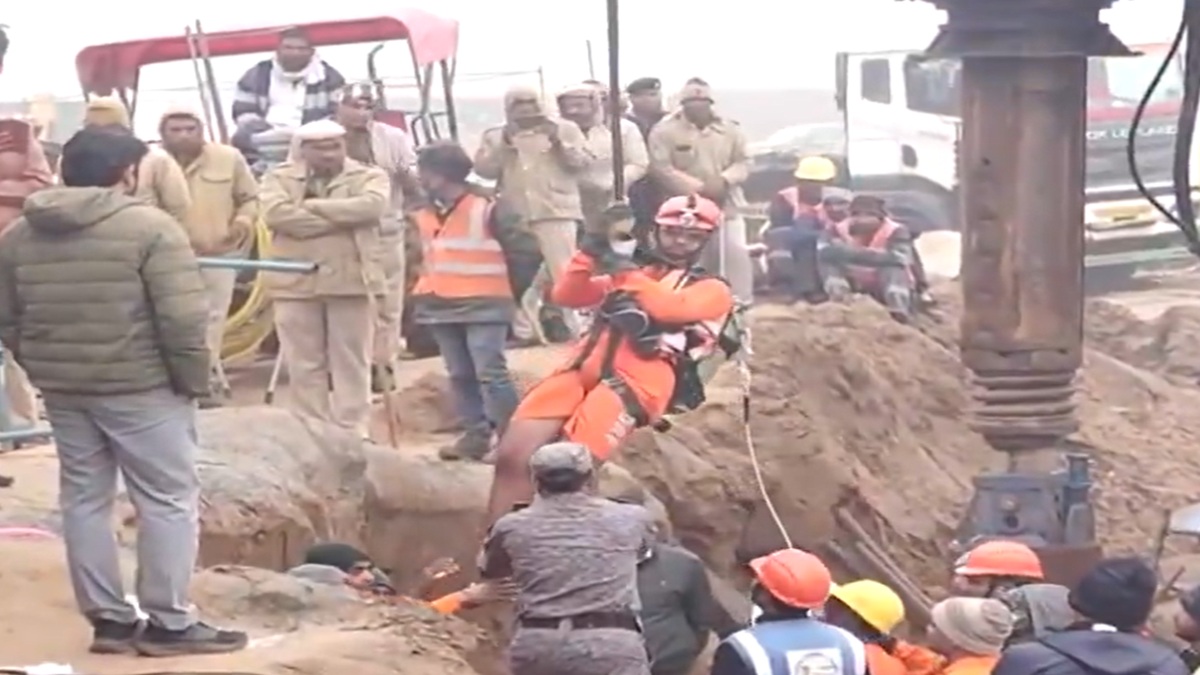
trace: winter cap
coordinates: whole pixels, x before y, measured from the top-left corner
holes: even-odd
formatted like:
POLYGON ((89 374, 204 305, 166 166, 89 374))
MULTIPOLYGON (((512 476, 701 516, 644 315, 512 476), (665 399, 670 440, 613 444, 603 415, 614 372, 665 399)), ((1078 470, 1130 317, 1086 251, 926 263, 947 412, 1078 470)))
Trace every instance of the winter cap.
POLYGON ((940 602, 931 609, 931 620, 934 627, 954 645, 963 651, 975 655, 994 655, 1000 653, 1013 630, 1013 615, 1007 606, 998 600, 987 598, 954 597, 940 602))
POLYGON ((536 476, 542 476, 550 473, 573 472, 581 475, 591 473, 594 467, 591 452, 584 446, 578 443, 566 442, 558 442, 545 445, 536 450, 530 460, 530 466, 532 473, 536 476))
POLYGON ((295 137, 301 142, 333 140, 345 137, 346 131, 343 126, 329 119, 323 119, 304 124, 296 130, 295 137))
POLYGON ((112 97, 98 97, 90 100, 87 104, 84 119, 85 126, 123 126, 127 128, 131 126, 129 113, 124 103, 119 99, 112 97))
POLYGON ((1116 557, 1102 560, 1083 576, 1069 594, 1068 602, 1075 611, 1092 621, 1109 625, 1121 631, 1132 632, 1142 627, 1148 619, 1152 610, 1157 586, 1157 576, 1147 563, 1138 557, 1116 557))

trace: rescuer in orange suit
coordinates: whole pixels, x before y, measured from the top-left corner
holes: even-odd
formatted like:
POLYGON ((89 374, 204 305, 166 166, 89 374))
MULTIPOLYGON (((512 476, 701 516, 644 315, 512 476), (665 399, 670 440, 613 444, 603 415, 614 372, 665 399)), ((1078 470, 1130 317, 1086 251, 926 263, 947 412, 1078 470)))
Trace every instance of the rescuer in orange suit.
POLYGON ((498 446, 489 509, 489 524, 518 504, 531 500, 533 488, 528 469, 529 458, 538 447, 557 438, 586 445, 599 463, 605 461, 636 427, 656 424, 668 410, 695 407, 703 396, 696 364, 721 349, 728 355, 737 350, 724 335, 735 305, 729 283, 694 266, 723 219, 721 209, 716 203, 699 196, 678 196, 665 201, 656 215, 649 257, 639 265, 631 261, 636 243, 630 234, 614 243, 616 224, 632 222, 626 207, 610 209, 609 230, 585 232, 581 247, 553 289, 553 303, 572 308, 593 308, 594 318, 590 332, 581 339, 566 364, 527 392, 498 446))

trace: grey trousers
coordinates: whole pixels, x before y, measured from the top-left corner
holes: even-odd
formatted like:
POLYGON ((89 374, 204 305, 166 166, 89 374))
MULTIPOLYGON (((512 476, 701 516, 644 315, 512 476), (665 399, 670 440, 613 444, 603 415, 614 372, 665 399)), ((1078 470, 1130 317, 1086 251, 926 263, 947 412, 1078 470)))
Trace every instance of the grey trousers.
POLYGON ((509 649, 509 662, 512 675, 651 675, 642 635, 634 631, 619 629, 602 629, 568 630, 519 628, 509 649))
POLYGON ((134 394, 110 396, 86 396, 46 393, 44 397, 60 463, 60 497, 69 572, 78 606, 87 619, 131 623, 136 620, 135 609, 125 599, 112 520, 119 470, 138 519, 136 598, 153 623, 169 630, 183 630, 192 624, 188 590, 198 550, 198 504, 200 489, 196 466, 195 403, 165 389, 134 394))

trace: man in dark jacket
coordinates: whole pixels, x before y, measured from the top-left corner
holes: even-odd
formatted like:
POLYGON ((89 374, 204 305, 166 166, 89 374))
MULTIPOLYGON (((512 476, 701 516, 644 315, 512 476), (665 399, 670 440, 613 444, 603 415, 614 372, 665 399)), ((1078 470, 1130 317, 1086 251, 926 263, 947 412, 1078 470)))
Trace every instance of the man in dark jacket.
POLYGON ((638 565, 638 589, 642 605, 641 614, 647 647, 650 654, 652 675, 687 675, 708 643, 710 633, 716 633, 720 640, 744 627, 736 623, 713 597, 705 567, 698 557, 681 547, 665 543, 655 543, 647 548, 638 565))
POLYGON ((92 652, 166 656, 237 651, 248 643, 245 633, 218 630, 196 621, 187 594, 197 552, 199 486, 195 421, 196 399, 208 393, 210 357, 205 338, 208 310, 206 289, 184 228, 165 212, 132 196, 138 185, 137 169, 149 148, 130 134, 94 128, 81 130, 64 145, 61 172, 64 187, 49 187, 26 198, 22 215, 0 239, 0 339, 43 394, 60 464, 60 500, 69 572, 78 605, 93 627, 92 652), (150 621, 140 622, 136 608, 126 600, 111 524, 120 470, 139 523, 137 598, 150 621))
POLYGON ((1006 650, 992 672, 996 675, 1188 675, 1189 671, 1180 657, 1169 648, 1143 635, 1142 631, 1153 607, 1157 581, 1154 571, 1142 559, 1126 557, 1101 560, 1069 593, 1069 603, 1082 620, 1065 631, 1047 635, 1036 641, 1013 646, 1006 650))
POLYGON ((260 62, 246 72, 238 81, 231 112, 232 119, 240 125, 255 117, 262 119, 272 127, 295 129, 307 123, 332 116, 336 108, 336 94, 346 86, 345 78, 318 56, 307 33, 301 28, 290 28, 280 33, 280 40, 274 57, 260 62))

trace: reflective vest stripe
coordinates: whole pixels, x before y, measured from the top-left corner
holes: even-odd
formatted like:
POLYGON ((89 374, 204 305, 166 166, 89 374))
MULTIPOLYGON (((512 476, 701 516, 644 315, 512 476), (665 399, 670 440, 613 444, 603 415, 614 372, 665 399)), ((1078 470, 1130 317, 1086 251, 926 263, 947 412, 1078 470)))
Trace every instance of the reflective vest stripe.
POLYGON ((421 235, 424 256, 422 274, 412 293, 449 298, 491 297, 512 297, 503 249, 489 229, 492 206, 490 200, 474 195, 467 195, 441 220, 432 208, 419 211, 416 219, 421 235))
POLYGON ((746 662, 753 670, 756 675, 773 675, 770 659, 765 649, 755 636, 749 630, 742 630, 730 636, 730 640, 746 662))
POLYGON ((883 225, 879 228, 868 242, 862 242, 850 232, 850 220, 843 221, 837 225, 837 232, 840 238, 846 242, 858 246, 863 246, 875 250, 886 250, 891 237, 899 227, 898 223, 889 219, 884 221, 883 225))

